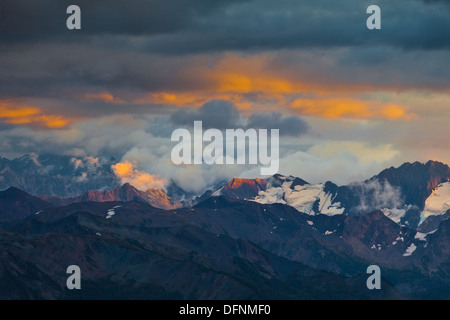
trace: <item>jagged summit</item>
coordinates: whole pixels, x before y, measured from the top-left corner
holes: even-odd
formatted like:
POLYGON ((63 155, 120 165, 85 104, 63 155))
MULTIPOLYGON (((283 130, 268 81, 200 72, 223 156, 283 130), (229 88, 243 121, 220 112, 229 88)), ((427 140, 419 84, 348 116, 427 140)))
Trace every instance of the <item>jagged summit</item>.
MULTIPOLYGON (((312 215, 322 214, 329 215, 337 215, 342 214, 360 216, 376 210, 379 210, 396 223, 413 227, 418 226, 431 216, 444 216, 450 208, 450 169, 446 164, 436 161, 405 163, 396 168, 392 167, 384 170, 377 175, 365 181, 344 186, 338 186, 330 181, 318 184, 310 184, 300 178, 278 174, 265 179, 232 179, 224 186, 212 192, 212 196, 225 196, 254 201, 265 204, 278 203, 289 205, 302 212, 312 215)), ((434 219, 440 223, 442 219, 434 219)))
POLYGON ((166 209, 174 209, 180 207, 181 203, 168 196, 164 190, 160 189, 149 189, 145 191, 139 190, 130 184, 126 183, 121 186, 116 187, 115 189, 102 191, 96 190, 90 190, 77 197, 71 198, 62 198, 41 196, 41 198, 56 205, 66 205, 72 203, 87 201, 103 202, 114 201, 119 201, 126 202, 135 201, 149 204, 157 208, 166 209))
POLYGON ((397 168, 392 167, 384 170, 380 173, 369 180, 387 181, 391 186, 400 187, 405 203, 418 206, 419 208, 423 208, 426 200, 437 187, 440 184, 450 181, 450 168, 446 164, 436 161, 431 160, 425 163, 417 162, 410 163, 408 162, 403 164, 397 168))

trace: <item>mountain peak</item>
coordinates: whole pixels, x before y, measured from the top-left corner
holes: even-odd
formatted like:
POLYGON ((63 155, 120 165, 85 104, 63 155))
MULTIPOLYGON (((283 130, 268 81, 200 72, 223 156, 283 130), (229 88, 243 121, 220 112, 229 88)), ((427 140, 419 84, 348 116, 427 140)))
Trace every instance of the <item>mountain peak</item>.
POLYGON ((136 188, 129 183, 125 183, 121 186, 118 186, 114 191, 121 191, 138 192, 142 192, 136 188))
POLYGON ((431 166, 443 166, 448 167, 447 165, 439 161, 433 160, 428 160, 426 163, 426 165, 431 166))
POLYGON ((127 188, 136 189, 135 187, 130 184, 130 183, 127 182, 125 183, 121 186, 117 187, 118 188, 122 188, 129 189, 127 188))
POLYGON ((2 204, 0 208, 0 222, 6 222, 8 223, 25 218, 41 210, 46 209, 52 207, 50 203, 33 196, 29 194, 24 191, 14 187, 11 187, 6 190, 0 192, 0 199, 2 204))
POLYGON ((14 193, 18 193, 27 194, 26 192, 18 188, 14 187, 10 187, 5 190, 1 192, 14 193))
POLYGON ((9 188, 3 191, 0 191, 0 198, 8 198, 12 200, 14 199, 16 200, 20 199, 29 198, 29 199, 33 198, 37 200, 41 200, 40 199, 35 197, 20 189, 15 187, 9 187, 9 188))
POLYGON ((242 199, 251 198, 257 196, 260 190, 265 190, 267 184, 265 179, 253 179, 233 178, 224 186, 214 193, 215 197, 219 195, 242 199))
POLYGON ((388 182, 391 186, 400 188, 405 198, 405 203, 408 204, 416 205, 420 208, 424 208, 425 200, 439 184, 450 180, 450 168, 446 164, 436 161, 429 160, 425 163, 417 162, 411 163, 407 162, 403 164, 398 168, 392 167, 384 170, 369 180, 370 181, 378 180, 380 182, 388 182))
POLYGON ((88 191, 76 198, 74 202, 85 201, 94 201, 98 202, 115 201, 121 201, 126 202, 135 201, 149 204, 155 207, 165 209, 173 209, 179 207, 181 204, 174 200, 167 195, 163 189, 150 189, 146 191, 140 191, 132 185, 128 183, 126 183, 121 186, 116 187, 115 189, 102 191, 96 190, 88 191))
POLYGON ((2 172, 0 182, 0 189, 5 189, 11 186, 14 186, 31 194, 36 195, 45 195, 61 197, 75 197, 88 190, 94 190, 103 189, 107 186, 112 188, 118 186, 118 180, 112 171, 110 164, 100 156, 97 158, 56 154, 38 154, 32 153, 10 160, 2 158, 0 162, 0 171, 2 172))

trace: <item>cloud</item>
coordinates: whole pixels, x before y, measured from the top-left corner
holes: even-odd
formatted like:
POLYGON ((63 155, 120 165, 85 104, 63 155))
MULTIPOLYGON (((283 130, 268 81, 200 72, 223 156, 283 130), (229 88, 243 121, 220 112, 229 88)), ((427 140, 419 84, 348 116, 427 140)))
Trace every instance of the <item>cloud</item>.
POLYGON ((302 114, 319 116, 332 119, 343 118, 383 118, 391 120, 411 120, 417 117, 414 113, 409 113, 409 107, 391 103, 382 103, 375 101, 367 101, 346 97, 340 97, 336 98, 297 99, 291 103, 291 107, 302 114))
MULTIPOLYGON (((119 0, 99 0, 94 2, 87 0, 78 0, 77 5, 81 8, 82 18, 82 29, 75 33, 70 34, 71 39, 67 41, 94 34, 104 34, 151 35, 171 33, 177 32, 189 27, 192 22, 203 15, 207 15, 233 2, 229 0, 206 1, 198 0, 187 1, 179 0, 172 0, 169 6, 163 1, 130 0, 125 3, 119 0)), ((69 14, 66 14, 66 8, 73 3, 67 0, 43 0, 38 3, 32 0, 24 0, 20 2, 8 0, 2 2, 3 7, 0 28, 3 27, 4 36, 1 41, 31 41, 36 38, 43 39, 53 39, 59 36, 69 34, 65 24, 69 14), (38 24, 41 28, 32 28, 38 24)))
POLYGON ((269 0, 243 1, 218 0, 214 1, 194 0, 190 1, 172 0, 170 5, 163 1, 132 0, 125 3, 119 0, 99 1, 77 0, 82 12, 82 30, 70 33, 65 27, 66 14, 65 9, 72 3, 68 1, 50 0, 41 1, 25 0, 20 1, 5 0, 3 14, 0 20, 0 29, 2 29, 2 42, 23 42, 37 39, 50 41, 63 38, 69 43, 90 37, 109 35, 113 37, 128 36, 127 42, 122 45, 167 54, 182 54, 196 52, 209 52, 231 50, 251 50, 341 46, 359 46, 377 44, 406 48, 422 48, 433 49, 448 46, 450 25, 446 10, 431 10, 429 4, 445 1, 379 1, 383 14, 383 28, 376 33, 371 32, 365 27, 366 9, 370 3, 358 3, 352 0, 345 0, 337 2, 327 0, 313 1, 282 0, 275 2, 269 0))
POLYGON ((450 65, 448 61, 450 42, 450 24, 448 6, 440 6, 445 0, 397 1, 378 0, 382 10, 382 29, 375 32, 365 28, 367 3, 350 0, 335 1, 261 0, 233 1, 174 0, 170 2, 134 0, 125 3, 119 0, 77 1, 82 11, 82 30, 70 31, 65 27, 69 0, 3 0, 0 9, 0 147, 2 154, 18 155, 31 152, 45 152, 115 157, 133 164, 135 168, 175 181, 192 190, 199 190, 219 180, 253 171, 248 167, 174 167, 170 162, 170 135, 175 126, 191 126, 194 120, 204 120, 205 127, 228 128, 244 127, 280 128, 283 160, 279 169, 313 180, 329 177, 341 183, 367 177, 388 164, 432 158, 449 163, 448 136, 450 65))
POLYGON ((11 100, 0 100, 0 121, 9 124, 24 125, 32 127, 41 127, 53 129, 60 128, 67 126, 74 119, 69 119, 59 115, 49 114, 45 114, 41 108, 33 106, 23 105, 11 100))
POLYGON ((212 55, 178 56, 159 56, 125 49, 119 52, 97 43, 91 44, 68 44, 62 47, 57 44, 39 44, 33 45, 33 50, 26 50, 23 46, 13 45, 0 50, 0 60, 9 62, 1 67, 0 95, 4 100, 21 98, 27 104, 43 110, 53 117, 41 120, 54 123, 66 119, 77 120, 105 115, 130 113, 137 114, 167 114, 179 107, 199 107, 212 100, 227 100, 247 115, 258 111, 267 112, 296 113, 331 118, 347 117, 354 118, 378 118, 394 120, 413 119, 422 107, 416 107, 414 100, 407 104, 378 100, 376 94, 380 92, 391 93, 410 91, 416 88, 426 92, 443 91, 449 80, 450 67, 446 62, 448 52, 440 50, 425 53, 396 51, 389 48, 372 50, 355 48, 290 51, 243 55, 233 53, 212 55))
MULTIPOLYGON (((55 130, 39 130, 20 127, 8 128, 1 131, 0 147, 4 156, 13 157, 32 152, 45 153, 60 153, 62 149, 65 155, 77 155, 84 160, 78 164, 80 172, 80 180, 87 168, 95 168, 96 158, 109 158, 113 156, 122 163, 132 163, 132 168, 127 171, 133 173, 135 169, 142 173, 168 181, 173 181, 187 191, 200 193, 220 181, 226 181, 235 177, 255 178, 260 176, 259 166, 245 165, 197 165, 175 166, 171 163, 170 153, 174 144, 170 140, 171 131, 178 126, 170 121, 169 116, 160 116, 148 119, 130 115, 106 116, 75 123, 71 127, 55 130), (152 134, 152 130, 159 132, 159 135, 152 134), (87 155, 95 157, 90 159, 87 155)), ((367 121, 308 119, 311 124, 311 130, 301 138, 286 136, 280 140, 280 173, 298 176, 313 183, 329 180, 342 185, 366 179, 389 166, 397 166, 405 161, 426 160, 430 158, 444 161, 449 158, 445 118, 439 118, 439 122, 431 121, 423 131, 417 131, 415 123, 407 122, 407 128, 394 123, 383 123, 367 124, 367 121), (431 153, 442 148, 441 158, 435 157, 440 153, 431 153), (409 135, 401 134, 406 129, 409 135), (434 145, 428 144, 432 138, 434 145), (441 138, 434 140, 436 134, 441 138), (417 153, 417 146, 422 151, 417 153)), ((135 183, 133 179, 138 173, 129 175, 123 182, 135 183)), ((154 186, 151 179, 143 180, 154 186)), ((149 186, 144 184, 143 189, 149 186)))
MULTIPOLYGON (((398 165, 405 161, 425 161, 432 159, 448 162, 450 155, 448 149, 446 118, 437 113, 436 117, 421 119, 421 130, 417 130, 416 121, 390 122, 363 120, 326 119, 313 117, 306 117, 311 129, 299 137, 285 135, 280 141, 280 173, 295 175, 312 182, 323 182, 328 179, 340 184, 346 184, 353 181, 363 180, 379 172, 387 166, 398 165)), ((40 153, 62 153, 70 155, 101 157, 114 157, 122 163, 129 161, 140 171, 159 176, 169 181, 174 181, 179 185, 189 191, 200 192, 220 181, 244 175, 252 178, 259 177, 259 167, 242 165, 223 165, 175 166, 171 163, 170 153, 174 143, 170 141, 171 132, 180 125, 172 122, 169 115, 150 116, 120 114, 122 115, 107 115, 81 121, 60 129, 42 129, 16 126, 3 128, 0 132, 1 137, 0 144, 2 155, 10 158, 33 152, 40 153)), ((246 128, 251 115, 247 118, 239 112, 240 126, 230 123, 232 128, 241 127, 246 128)), ((444 111, 447 100, 446 96, 438 95, 432 101, 440 102, 444 111)), ((282 120, 290 116, 273 116, 271 112, 263 119, 277 119, 282 120)), ((395 99, 418 100, 415 96, 401 97, 395 99)), ((186 109, 185 111, 196 113, 195 109, 186 109)), ((187 123, 188 128, 192 128, 193 123, 187 123)), ((426 107, 426 95, 423 102, 426 107)), ((269 123, 267 121, 257 126, 269 123)))
POLYGON ((391 186, 386 180, 383 184, 377 180, 371 180, 369 181, 353 183, 349 186, 355 196, 355 198, 359 200, 359 205, 355 209, 356 211, 363 212, 367 212, 379 209, 388 208, 399 209, 403 207, 404 203, 402 197, 400 188, 391 186))
POLYGON ((282 136, 299 136, 306 133, 309 129, 308 123, 298 116, 286 116, 276 112, 262 113, 253 113, 248 118, 242 115, 236 106, 232 102, 223 100, 213 100, 206 103, 197 109, 181 109, 171 114, 170 119, 174 124, 192 127, 194 121, 202 121, 204 128, 230 129, 234 128, 273 129, 279 129, 282 136))
POLYGON ((121 159, 121 163, 132 163, 143 171, 146 172, 156 173, 167 181, 171 181, 175 183, 186 191, 201 194, 208 188, 220 181, 227 181, 232 178, 237 176, 247 167, 243 165, 218 165, 218 166, 202 164, 203 165, 185 165, 175 166, 171 161, 171 149, 174 145, 167 136, 165 139, 150 140, 142 141, 125 152, 121 159))
POLYGON ((280 136, 299 136, 306 133, 310 128, 307 122, 301 118, 297 116, 284 116, 280 113, 271 113, 265 114, 261 113, 257 114, 252 114, 248 119, 247 128, 251 128, 280 129, 280 136))
MULTIPOLYGON (((401 155, 399 151, 395 150, 392 145, 379 145, 372 146, 368 145, 363 142, 345 141, 328 141, 318 140, 315 144, 302 151, 295 148, 289 150, 280 159, 279 173, 285 175, 292 175, 303 179, 311 183, 323 183, 327 181, 331 181, 339 185, 346 185, 355 181, 360 181, 376 174, 388 166, 396 164, 401 155)), ((253 167, 242 173, 240 177, 247 178, 260 177, 258 168, 253 167)))
POLYGON ((193 126, 193 121, 202 121, 204 128, 216 128, 220 129, 233 128, 238 124, 241 116, 235 105, 229 101, 219 100, 213 100, 206 103, 198 109, 194 110, 188 110, 182 109, 172 114, 170 118, 174 124, 193 126))
POLYGON ((74 180, 78 183, 79 183, 83 182, 88 181, 87 174, 87 172, 81 172, 83 173, 79 176, 74 178, 74 180))
POLYGON ((430 4, 441 4, 450 5, 450 1, 448 0, 421 0, 425 3, 430 4))
POLYGON ((138 146, 145 142, 151 148, 158 146, 163 141, 170 141, 170 136, 157 138, 146 132, 147 120, 137 116, 124 114, 122 115, 106 115, 102 117, 84 120, 63 128, 56 129, 44 128, 33 128, 20 126, 8 127, 0 132, 1 138, 0 143, 3 155, 11 158, 32 152, 43 153, 54 153, 58 154, 62 152, 67 155, 80 156, 91 156, 96 157, 100 155, 112 156, 119 158, 128 150, 133 146, 138 146))
POLYGON ((325 141, 327 142, 322 142, 311 147, 308 151, 308 153, 314 156, 322 158, 331 158, 334 156, 345 153, 351 154, 356 156, 359 163, 364 165, 372 163, 384 164, 400 156, 400 152, 394 149, 393 144, 385 144, 374 146, 370 146, 363 142, 353 141, 325 141))
POLYGON ((112 169, 115 175, 120 179, 122 183, 129 183, 138 189, 144 191, 151 189, 165 189, 168 183, 166 179, 140 171, 135 168, 131 162, 125 161, 125 162, 116 164, 111 166, 112 169))
MULTIPOLYGON (((161 1, 133 0, 126 5, 119 0, 81 1, 77 3, 82 9, 83 30, 71 32, 65 28, 67 1, 47 0, 38 2, 30 0, 17 1, 5 0, 0 21, 0 98, 28 98, 30 106, 45 110, 34 123, 46 127, 62 127, 73 121, 112 113, 163 114, 175 106, 198 107, 213 99, 231 101, 240 110, 272 112, 292 113, 291 107, 301 114, 325 117, 381 118, 395 120, 409 119, 417 113, 413 106, 361 99, 356 94, 383 91, 394 92, 417 88, 428 90, 447 90, 450 67, 447 62, 450 30, 447 10, 439 10, 421 1, 382 2, 383 28, 380 32, 369 32, 365 26, 365 5, 348 0, 336 2, 322 0, 313 2, 288 0, 278 1, 189 1, 175 0, 169 5, 161 1)), ((17 118, 7 120, 15 124, 28 120, 17 118)))
POLYGON ((84 94, 82 98, 88 100, 98 100, 103 101, 109 103, 125 103, 125 101, 119 98, 118 98, 107 92, 102 92, 100 93, 88 93, 84 94))
POLYGON ((101 161, 98 157, 86 156, 81 156, 74 154, 74 158, 73 156, 70 161, 74 166, 75 170, 82 169, 90 171, 96 171, 94 170, 101 166, 101 161))

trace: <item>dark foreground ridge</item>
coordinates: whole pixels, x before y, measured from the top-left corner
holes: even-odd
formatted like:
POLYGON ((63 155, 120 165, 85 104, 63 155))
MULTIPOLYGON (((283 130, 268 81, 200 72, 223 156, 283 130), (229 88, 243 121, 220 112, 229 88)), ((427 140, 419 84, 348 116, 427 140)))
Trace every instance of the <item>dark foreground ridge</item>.
MULTIPOLYGON (((449 259, 450 222, 441 222, 441 227, 429 240, 427 247, 419 246, 415 254, 406 257, 402 255, 410 244, 414 242, 414 232, 398 225, 378 211, 360 217, 344 216, 307 216, 288 206, 279 204, 267 205, 224 197, 209 198, 195 207, 165 211, 140 202, 82 202, 60 207, 42 208, 41 212, 24 217, 18 215, 16 220, 2 226, 0 237, 0 298, 5 299, 362 299, 449 298, 447 272, 450 268, 449 259), (383 271, 382 290, 367 290, 365 270, 369 264, 379 264, 383 271), (68 290, 66 286, 66 268, 74 263, 82 269, 82 290, 68 290), (401 234, 404 240, 392 245, 401 234)), ((36 198, 29 196, 27 200, 33 202, 36 198)), ((17 196, 23 196, 23 192, 16 192, 17 196)))

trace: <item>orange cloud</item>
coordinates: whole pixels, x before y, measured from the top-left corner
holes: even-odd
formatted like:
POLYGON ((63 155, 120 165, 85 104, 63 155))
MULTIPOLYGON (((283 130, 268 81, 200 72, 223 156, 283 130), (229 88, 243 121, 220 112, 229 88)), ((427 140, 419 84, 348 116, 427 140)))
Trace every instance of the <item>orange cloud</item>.
POLYGON ((273 72, 268 67, 271 58, 266 55, 259 55, 248 57, 243 57, 233 54, 227 54, 212 67, 196 62, 191 66, 187 66, 185 72, 192 80, 188 88, 181 87, 155 92, 150 92, 146 96, 133 100, 138 104, 163 104, 178 106, 200 106, 211 99, 221 99, 231 101, 241 109, 248 109, 256 106, 260 108, 262 104, 270 100, 278 104, 284 100, 286 95, 296 94, 304 92, 323 92, 324 87, 313 83, 299 81, 273 72))
POLYGON ((296 99, 290 105, 292 109, 296 110, 302 114, 309 115, 318 116, 332 119, 347 118, 365 119, 370 118, 385 118, 391 120, 410 120, 416 117, 413 113, 408 113, 409 109, 408 107, 391 103, 385 104, 375 101, 368 101, 360 100, 348 97, 340 97, 324 98, 320 97, 316 99, 296 99))
POLYGON ((102 92, 100 93, 88 93, 83 95, 82 98, 85 100, 98 100, 109 103, 124 103, 125 101, 117 97, 116 97, 110 93, 106 92, 102 92))
POLYGON ((124 161, 124 162, 113 165, 111 167, 115 175, 120 179, 122 183, 129 183, 138 189, 144 191, 151 189, 164 189, 167 184, 167 180, 156 175, 152 175, 138 170, 134 167, 132 163, 128 161, 124 161))
POLYGON ((61 115, 45 114, 41 108, 37 107, 18 104, 10 100, 0 101, 0 122, 12 124, 16 124, 27 125, 33 127, 43 127, 53 129, 63 128, 64 127, 74 120, 65 117, 61 115))
POLYGON ((326 85, 312 79, 304 79, 299 73, 294 77, 279 71, 276 67, 272 65, 272 59, 270 55, 264 54, 245 57, 233 54, 227 54, 213 69, 206 73, 207 76, 216 91, 222 92, 246 94, 251 93, 260 93, 266 97, 279 98, 285 95, 303 93, 308 92, 321 93, 328 90, 326 85))
POLYGON ((413 119, 417 117, 415 114, 411 114, 407 113, 407 108, 396 104, 389 103, 383 105, 380 111, 382 115, 391 120, 402 119, 409 120, 413 119))
POLYGON ((211 100, 217 99, 231 101, 241 110, 249 109, 252 107, 252 103, 239 94, 223 93, 213 91, 209 92, 195 91, 193 92, 169 93, 163 92, 150 94, 142 98, 137 99, 133 102, 137 104, 151 104, 172 105, 180 107, 198 107, 211 100))
POLYGON ((300 88, 304 88, 304 85, 295 84, 285 79, 280 79, 275 77, 271 78, 270 76, 261 74, 255 75, 232 73, 219 73, 214 76, 217 82, 217 86, 216 90, 219 92, 231 92, 245 94, 245 93, 260 92, 264 93, 270 96, 277 96, 285 94, 290 94, 298 92, 300 88))
MULTIPOLYGON (((199 107, 213 99, 227 100, 235 104, 244 114, 248 113, 269 111, 292 110, 301 114, 335 119, 342 118, 352 118, 361 119, 380 118, 392 120, 409 120, 415 117, 405 105, 377 101, 377 98, 354 98, 355 94, 365 94, 378 92, 379 88, 363 83, 350 84, 309 74, 305 71, 292 69, 288 70, 279 68, 270 53, 247 56, 229 53, 211 63, 211 57, 201 56, 190 60, 173 76, 180 78, 173 85, 159 91, 146 93, 142 96, 122 99, 107 91, 92 93, 79 94, 78 98, 85 101, 101 101, 112 104, 132 103, 137 104, 153 104, 183 107, 199 107)), ((21 124, 37 124, 51 128, 65 127, 71 120, 58 115, 44 115, 41 109, 34 107, 17 106, 3 110, 2 122, 21 124)))
POLYGON ((357 99, 352 96, 356 93, 369 93, 376 89, 372 85, 361 83, 355 84, 341 83, 332 79, 315 79, 312 75, 307 78, 300 73, 296 74, 278 70, 272 63, 270 55, 266 54, 250 56, 241 56, 234 54, 227 54, 213 66, 206 67, 197 63, 194 68, 187 68, 193 80, 192 85, 187 89, 179 88, 173 91, 169 90, 151 93, 133 102, 140 104, 158 104, 182 107, 198 107, 211 99, 221 99, 231 101, 241 110, 273 111, 282 109, 287 110, 292 109, 301 114, 335 119, 342 118, 354 118, 359 119, 380 118, 392 120, 410 120, 417 116, 409 112, 409 107, 399 104, 380 102, 375 100, 357 99), (298 98, 306 95, 314 98, 298 98))

